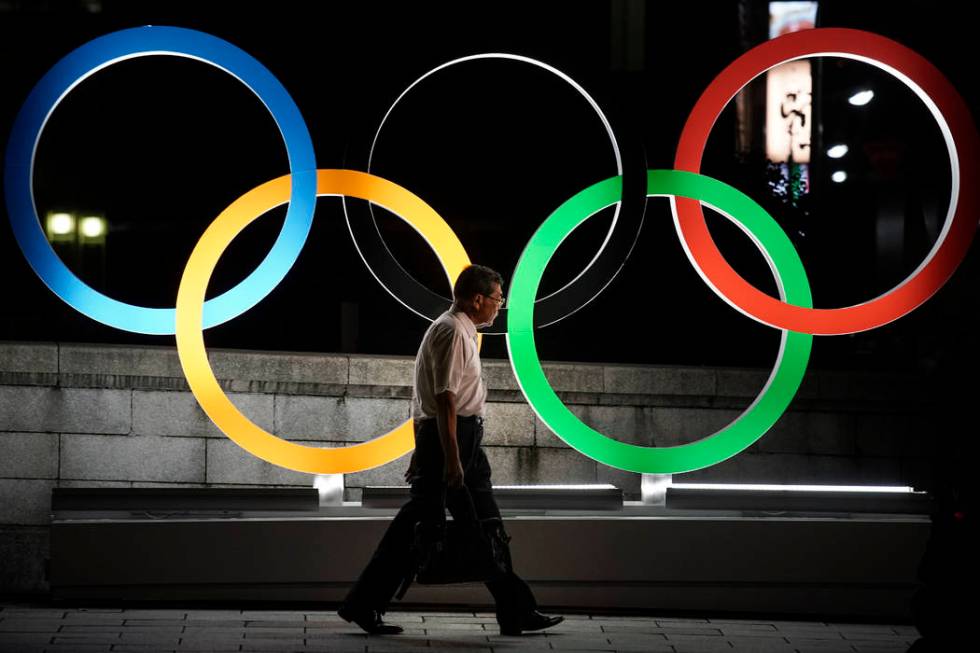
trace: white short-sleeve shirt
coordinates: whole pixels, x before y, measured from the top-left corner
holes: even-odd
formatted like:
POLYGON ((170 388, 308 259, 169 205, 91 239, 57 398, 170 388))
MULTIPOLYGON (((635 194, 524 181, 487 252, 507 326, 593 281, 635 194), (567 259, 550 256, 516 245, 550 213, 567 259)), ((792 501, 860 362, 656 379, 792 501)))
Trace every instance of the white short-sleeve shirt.
POLYGON ((487 391, 482 378, 482 371, 478 348, 476 327, 465 313, 449 310, 434 320, 424 335, 416 357, 413 388, 412 415, 415 419, 435 418, 437 414, 436 396, 448 390, 454 393, 457 416, 483 415, 487 391))

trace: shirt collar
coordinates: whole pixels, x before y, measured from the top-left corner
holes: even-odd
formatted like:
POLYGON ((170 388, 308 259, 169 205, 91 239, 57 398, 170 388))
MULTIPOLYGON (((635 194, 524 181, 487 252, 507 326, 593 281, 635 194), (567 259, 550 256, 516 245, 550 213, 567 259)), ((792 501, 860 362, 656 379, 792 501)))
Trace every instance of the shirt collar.
POLYGON ((450 309, 450 313, 463 327, 469 337, 471 338, 475 336, 477 332, 476 326, 465 312, 461 311, 457 311, 450 309))

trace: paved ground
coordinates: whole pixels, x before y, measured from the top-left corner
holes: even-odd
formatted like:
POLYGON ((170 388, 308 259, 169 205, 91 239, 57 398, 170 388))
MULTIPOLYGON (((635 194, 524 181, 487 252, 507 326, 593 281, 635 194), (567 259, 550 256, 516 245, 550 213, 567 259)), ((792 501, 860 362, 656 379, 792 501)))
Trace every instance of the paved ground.
POLYGON ((168 609, 89 608, 40 603, 0 602, 0 653, 63 652, 264 651, 314 651, 374 653, 405 653, 413 651, 534 651, 611 651, 693 653, 725 651, 824 653, 904 652, 918 635, 913 627, 904 625, 850 624, 760 619, 748 620, 604 616, 597 614, 568 614, 566 622, 544 633, 515 637, 500 637, 491 612, 388 612, 386 619, 405 628, 404 635, 370 638, 340 619, 332 610, 168 609))

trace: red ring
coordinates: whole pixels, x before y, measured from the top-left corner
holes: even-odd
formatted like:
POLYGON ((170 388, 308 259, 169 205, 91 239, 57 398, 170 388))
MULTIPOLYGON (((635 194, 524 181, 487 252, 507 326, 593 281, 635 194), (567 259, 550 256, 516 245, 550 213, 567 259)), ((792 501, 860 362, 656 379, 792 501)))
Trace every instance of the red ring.
POLYGON ((694 267, 721 298, 748 316, 771 326, 811 334, 837 335, 869 330, 900 318, 926 301, 949 279, 966 254, 976 230, 978 200, 976 190, 980 139, 965 102, 942 73, 918 53, 880 35, 853 29, 825 28, 801 31, 768 41, 746 52, 723 70, 698 99, 682 131, 674 163, 675 169, 699 173, 705 144, 713 125, 728 102, 757 75, 781 63, 807 56, 843 56, 862 60, 907 78, 903 81, 917 85, 938 109, 940 127, 949 148, 955 187, 958 180, 960 190, 950 198, 956 207, 944 238, 942 234, 923 264, 899 285, 869 302, 847 307, 831 309, 806 308, 788 304, 761 292, 740 276, 723 257, 709 234, 699 201, 676 197, 675 226, 694 267), (956 179, 957 160, 960 173, 956 179))

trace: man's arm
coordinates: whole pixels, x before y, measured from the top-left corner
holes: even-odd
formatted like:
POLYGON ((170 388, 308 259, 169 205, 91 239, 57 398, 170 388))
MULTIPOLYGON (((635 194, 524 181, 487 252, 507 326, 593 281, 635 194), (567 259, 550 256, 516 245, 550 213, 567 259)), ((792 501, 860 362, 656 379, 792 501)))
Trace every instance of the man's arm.
POLYGON ((449 390, 436 395, 437 411, 437 426, 445 460, 444 477, 449 487, 461 487, 463 480, 463 471, 459 455, 456 430, 456 417, 455 394, 449 390))

